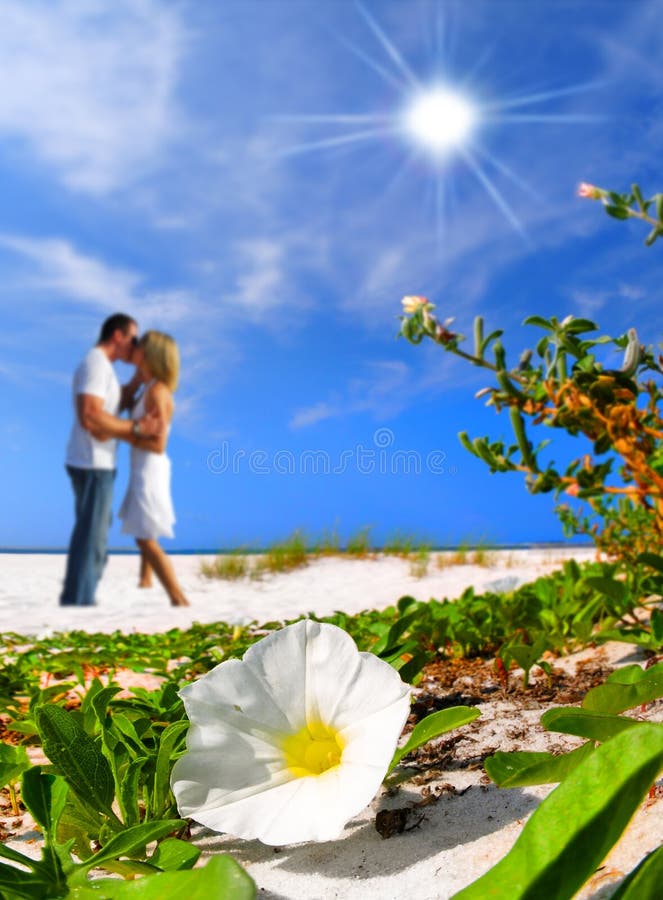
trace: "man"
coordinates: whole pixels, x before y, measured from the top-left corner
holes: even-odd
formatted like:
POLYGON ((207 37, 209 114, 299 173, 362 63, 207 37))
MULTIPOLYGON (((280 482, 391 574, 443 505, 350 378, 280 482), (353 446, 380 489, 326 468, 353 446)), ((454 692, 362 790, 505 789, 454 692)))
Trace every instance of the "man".
POLYGON ((137 324, 130 316, 120 313, 108 317, 102 326, 97 344, 89 352, 74 374, 73 393, 75 416, 66 454, 66 468, 72 483, 75 500, 75 522, 70 541, 65 579, 60 601, 61 606, 94 606, 96 588, 106 562, 108 529, 110 525, 117 439, 130 440, 132 436, 156 436, 163 431, 163 423, 155 416, 147 416, 136 422, 118 417, 119 412, 130 405, 139 382, 135 378, 122 390, 112 366, 117 361, 130 362, 133 349, 137 342, 137 324))

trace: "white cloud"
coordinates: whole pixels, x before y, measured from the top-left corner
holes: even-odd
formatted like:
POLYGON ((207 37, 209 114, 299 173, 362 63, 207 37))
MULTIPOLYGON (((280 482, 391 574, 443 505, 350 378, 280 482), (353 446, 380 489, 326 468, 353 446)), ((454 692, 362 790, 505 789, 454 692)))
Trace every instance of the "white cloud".
POLYGON ((258 317, 267 312, 274 309, 285 302, 285 289, 286 253, 285 248, 280 242, 264 239, 241 241, 235 245, 239 258, 240 273, 236 281, 236 290, 230 298, 231 302, 241 308, 252 317, 258 317))
POLYGON ((341 413, 341 409, 326 401, 322 401, 296 411, 290 421, 290 427, 296 429, 312 425, 329 418, 336 417, 341 413))
MULTIPOLYGON (((574 306, 574 314, 585 317, 592 317, 606 309, 618 310, 621 316, 631 305, 635 306, 645 299, 647 295, 645 290, 640 286, 629 283, 621 283, 612 287, 597 289, 589 287, 584 287, 573 288, 568 291, 569 296, 574 306)), ((612 315, 613 322, 616 317, 612 315)))
POLYGON ((368 372, 350 379, 346 387, 345 396, 341 399, 337 397, 324 401, 318 401, 310 406, 301 408, 295 411, 289 422, 290 428, 308 427, 326 419, 343 417, 358 413, 368 413, 377 418, 386 418, 396 415, 406 407, 412 394, 412 380, 410 367, 401 360, 377 360, 367 363, 368 372))
POLYGON ((26 146, 38 158, 54 168, 67 187, 99 195, 128 184, 138 175, 154 168, 177 132, 180 116, 172 99, 185 37, 175 9, 151 0, 116 0, 111 4, 96 0, 68 0, 26 3, 21 0, 0 0, 0 135, 26 146))
POLYGON ((0 235, 0 245, 19 257, 29 262, 29 274, 23 275, 18 283, 25 290, 53 293, 66 300, 73 301, 103 315, 121 310, 141 320, 157 320, 164 324, 178 322, 194 313, 197 305, 194 297, 187 291, 179 289, 157 291, 146 289, 141 274, 119 267, 114 267, 99 259, 83 253, 63 238, 47 238, 41 239, 12 235, 0 235))

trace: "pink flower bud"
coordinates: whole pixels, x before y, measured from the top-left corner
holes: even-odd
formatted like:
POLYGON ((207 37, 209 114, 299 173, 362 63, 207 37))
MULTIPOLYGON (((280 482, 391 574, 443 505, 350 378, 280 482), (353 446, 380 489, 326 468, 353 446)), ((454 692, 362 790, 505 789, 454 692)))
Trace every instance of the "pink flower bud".
POLYGON ((579 197, 593 199, 601 199, 606 193, 605 191, 589 183, 582 182, 578 187, 577 194, 579 197))

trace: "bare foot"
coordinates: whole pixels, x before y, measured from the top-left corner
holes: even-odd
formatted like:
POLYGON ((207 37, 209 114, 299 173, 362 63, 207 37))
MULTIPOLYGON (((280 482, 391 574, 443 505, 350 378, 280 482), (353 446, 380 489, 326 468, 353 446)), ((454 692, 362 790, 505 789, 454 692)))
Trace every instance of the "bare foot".
POLYGON ((171 605, 176 606, 188 607, 190 604, 188 600, 183 595, 176 598, 171 598, 171 605))
POLYGON ((148 579, 141 579, 138 584, 139 588, 151 588, 152 586, 152 582, 151 578, 146 578, 148 579))

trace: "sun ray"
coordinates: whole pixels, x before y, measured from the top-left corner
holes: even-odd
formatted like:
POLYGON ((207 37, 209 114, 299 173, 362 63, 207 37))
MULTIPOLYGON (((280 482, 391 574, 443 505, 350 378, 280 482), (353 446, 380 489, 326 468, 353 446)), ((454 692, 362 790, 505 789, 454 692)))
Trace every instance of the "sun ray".
POLYGON ((410 86, 410 80, 405 81, 399 78, 375 60, 360 48, 342 36, 334 33, 338 40, 351 52, 383 78, 386 82, 397 88, 400 92, 404 92, 410 86))
POLYGON ((443 236, 445 216, 446 186, 446 180, 442 172, 439 172, 435 180, 435 226, 436 242, 437 246, 443 246, 443 236))
POLYGON ((370 129, 363 131, 304 143, 285 148, 277 154, 280 156, 286 157, 308 152, 315 150, 326 149, 360 142, 384 136, 391 132, 386 129, 370 129))
POLYGON ((387 126, 391 121, 391 116, 372 114, 297 114, 295 115, 278 115, 270 117, 272 121, 287 122, 298 123, 296 122, 315 124, 381 124, 387 126))
POLYGON ((510 179, 516 185, 535 199, 540 199, 540 193, 531 185, 505 164, 500 161, 493 155, 484 150, 476 144, 473 144, 471 148, 473 153, 486 160, 500 172, 510 179))
POLYGON ((521 222, 497 188, 483 170, 478 162, 467 148, 461 148, 460 153, 502 213, 512 226, 523 238, 529 242, 529 238, 521 222))
POLYGON ((568 86, 564 88, 535 93, 509 99, 499 100, 491 104, 484 106, 485 111, 490 113, 493 109, 499 112, 505 110, 525 106, 558 98, 605 87, 608 83, 604 81, 594 81, 568 86))
POLYGON ((542 113, 538 114, 515 114, 492 116, 487 115, 483 116, 484 120, 502 123, 548 123, 553 124, 592 123, 606 121, 607 116, 599 114, 553 114, 542 113))
POLYGON ((379 41, 389 57, 407 78, 411 85, 415 87, 420 87, 420 82, 406 63, 402 56, 374 19, 360 2, 355 5, 363 17, 367 24, 379 41))
POLYGON ((470 85, 476 77, 477 73, 483 68, 493 55, 498 44, 494 42, 485 47, 470 69, 464 74, 460 82, 464 86, 470 85))

